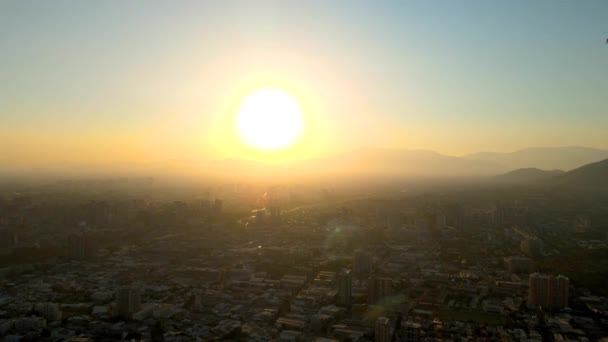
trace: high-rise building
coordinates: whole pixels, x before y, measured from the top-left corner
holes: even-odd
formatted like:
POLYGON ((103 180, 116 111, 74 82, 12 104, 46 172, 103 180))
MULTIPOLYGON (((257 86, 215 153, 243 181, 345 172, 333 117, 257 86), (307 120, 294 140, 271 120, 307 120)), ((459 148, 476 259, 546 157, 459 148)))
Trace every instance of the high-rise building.
POLYGON ((368 280, 368 294, 367 301, 369 305, 373 305, 381 303, 385 298, 392 295, 392 279, 388 278, 372 276, 368 280))
POLYGON ((10 228, 6 227, 2 227, 1 229, 0 227, 0 249, 11 249, 17 246, 18 242, 18 237, 17 230, 15 229, 10 228))
POLYGON ((266 210, 264 209, 259 209, 255 211, 255 223, 258 225, 263 225, 265 222, 266 214, 266 210))
POLYGON ((281 221, 281 210, 280 206, 275 204, 276 205, 273 205, 269 206, 268 211, 269 209, 270 217, 271 221, 276 223, 281 221))
POLYGON ((352 280, 351 271, 343 270, 338 274, 337 279, 338 290, 337 297, 337 304, 340 306, 350 307, 352 303, 352 280))
POLYGON ((400 340, 406 342, 417 342, 422 341, 422 334, 421 325, 418 323, 407 321, 402 322, 400 332, 400 340))
POLYGON ((378 342, 390 342, 392 339, 390 328, 390 320, 386 317, 380 317, 376 320, 375 327, 375 341, 378 342))
POLYGON ((195 289, 193 292, 191 302, 191 307, 192 311, 196 312, 200 312, 203 308, 203 291, 200 289, 195 289))
POLYGON ((132 315, 141 309, 141 297, 142 291, 140 286, 134 285, 122 287, 117 291, 116 296, 116 303, 118 314, 119 316, 130 319, 132 315))
POLYGON ((435 214, 435 225, 434 223, 435 229, 441 230, 446 228, 447 226, 447 220, 445 215, 442 210, 437 210, 435 214))
POLYGON ((540 306, 546 308, 562 308, 568 306, 569 279, 562 275, 555 276, 537 273, 534 273, 529 275, 529 282, 528 305, 530 307, 540 306))
POLYGON ((353 261, 353 267, 352 271, 354 276, 359 279, 366 278, 371 273, 372 269, 372 258, 371 254, 362 250, 356 250, 354 254, 353 261))
POLYGON ((85 233, 76 233, 68 236, 67 243, 67 254, 69 258, 79 260, 87 259, 93 257, 95 253, 95 250, 93 242, 89 235, 85 233))
POLYGON ((223 205, 223 201, 219 199, 215 199, 214 203, 213 204, 212 211, 214 215, 219 215, 222 213, 223 205))

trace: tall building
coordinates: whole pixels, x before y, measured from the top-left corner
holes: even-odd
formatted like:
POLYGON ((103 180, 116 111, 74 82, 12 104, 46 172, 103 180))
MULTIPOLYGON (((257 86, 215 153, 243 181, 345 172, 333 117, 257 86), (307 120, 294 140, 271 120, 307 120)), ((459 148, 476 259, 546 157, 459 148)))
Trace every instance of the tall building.
POLYGON ((386 278, 373 276, 368 279, 368 294, 367 301, 369 305, 373 305, 381 303, 385 298, 392 295, 392 278, 386 278))
MULTIPOLYGON (((0 227, 0 249, 5 249, 9 250, 17 246, 18 242, 18 237, 17 230, 6 227, 2 227, 1 229, 0 227)), ((0 250, 1 254, 2 250, 0 250)))
POLYGON ((255 223, 259 225, 263 225, 265 222, 266 214, 266 210, 264 209, 259 209, 255 211, 255 223))
POLYGON ((213 204, 212 211, 214 215, 219 215, 222 213, 223 205, 223 201, 219 199, 215 199, 214 203, 213 204))
POLYGON ((338 274, 337 279, 338 290, 337 297, 337 304, 340 306, 350 307, 352 303, 352 280, 351 271, 343 270, 338 274))
POLYGON ((192 308, 193 311, 198 312, 202 310, 203 306, 203 298, 202 300, 203 295, 202 291, 199 289, 198 289, 194 291, 193 299, 192 308))
POLYGON ((546 308, 562 308, 568 306, 569 279, 562 275, 555 276, 537 273, 534 273, 529 275, 529 282, 528 305, 530 307, 540 306, 546 308))
POLYGON ((117 291, 116 296, 116 300, 117 312, 119 316, 130 319, 132 318, 132 315, 141 309, 141 297, 142 291, 140 286, 134 285, 122 287, 117 291))
POLYGON ((370 253, 369 253, 359 249, 355 251, 353 259, 353 267, 352 271, 354 276, 359 279, 366 278, 371 273, 372 269, 372 257, 370 253))
POLYGON ((276 205, 273 205, 269 207, 270 219, 274 222, 280 222, 281 220, 281 210, 280 206, 276 205))
POLYGON ((95 250, 93 242, 90 236, 85 233, 77 233, 68 235, 67 244, 67 254, 69 258, 79 260, 87 259, 93 257, 95 253, 95 250))
POLYGON ((447 226, 447 220, 445 215, 442 210, 437 210, 435 213, 435 217, 434 228, 440 230, 445 229, 447 226))
POLYGON ((417 342, 422 341, 422 332, 421 325, 418 323, 407 321, 402 322, 400 332, 399 331, 400 336, 400 340, 406 342, 417 342))
POLYGON ((380 317, 376 320, 375 327, 375 341, 378 342, 390 342, 392 339, 390 328, 390 320, 386 317, 380 317))

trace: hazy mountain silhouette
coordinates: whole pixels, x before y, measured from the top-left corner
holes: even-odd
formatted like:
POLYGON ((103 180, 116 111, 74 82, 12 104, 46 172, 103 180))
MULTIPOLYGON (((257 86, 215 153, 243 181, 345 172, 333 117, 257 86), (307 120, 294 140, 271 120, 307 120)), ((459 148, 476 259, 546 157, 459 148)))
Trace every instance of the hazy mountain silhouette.
POLYGON ((500 175, 496 177, 497 180, 506 182, 521 183, 535 182, 541 180, 545 180, 550 178, 565 173, 561 170, 543 170, 536 168, 520 168, 500 175))
POLYGON ((462 157, 471 160, 477 160, 496 163, 503 166, 508 170, 523 168, 537 168, 547 170, 561 169, 562 170, 571 170, 581 166, 608 158, 608 150, 604 150, 584 147, 574 147, 569 147, 529 148, 507 153, 489 152, 484 152, 466 155, 462 157))
MULTIPOLYGON (((237 159, 226 159, 208 163, 204 169, 219 175, 230 175, 235 177, 263 175, 268 179, 292 178, 345 178, 358 176, 376 178, 389 177, 393 178, 408 177, 481 177, 494 176, 497 181, 532 184, 542 182, 557 182, 558 177, 564 176, 561 184, 572 183, 573 186, 584 181, 577 181, 578 175, 579 169, 567 172, 558 169, 559 166, 572 169, 586 165, 580 169, 590 166, 586 160, 598 158, 604 154, 608 155, 608 151, 576 147, 565 147, 561 148, 534 148, 508 153, 481 153, 476 155, 491 156, 493 160, 476 159, 444 155, 433 151, 379 148, 363 148, 352 152, 329 158, 295 161, 284 163, 276 163, 237 159), (526 167, 513 169, 506 165, 524 163, 526 167), (548 166, 548 171, 540 166, 548 166)), ((601 178, 602 171, 597 171, 597 178, 601 178)), ((586 177, 589 171, 585 171, 581 177, 586 177)), ((603 176, 608 180, 608 170, 603 176)), ((604 181, 602 178, 590 183, 604 181)))
POLYGON ((492 162, 465 159, 460 157, 449 156, 427 150, 414 150, 371 148, 365 148, 342 156, 333 160, 328 160, 328 165, 334 164, 336 168, 346 170, 355 170, 359 173, 374 175, 405 176, 465 176, 486 175, 504 171, 502 167, 492 162))
POLYGON ((132 175, 177 177, 182 176, 227 180, 250 179, 282 180, 293 179, 316 179, 327 178, 340 179, 351 176, 378 177, 460 177, 493 176, 509 172, 497 178, 516 182, 541 180, 551 175, 549 170, 562 169, 570 170, 595 161, 608 158, 608 151, 581 147, 558 147, 554 148, 533 148, 507 153, 493 153, 485 152, 460 157, 444 155, 433 151, 378 148, 364 148, 337 156, 324 158, 278 162, 231 158, 212 160, 173 160, 144 163, 118 163, 81 165, 71 164, 42 165, 35 167, 4 167, 1 171, 8 174, 55 175, 73 176, 80 175, 132 175), (512 170, 522 168, 528 170, 512 170))
POLYGON ((585 165, 579 168, 551 178, 550 181, 551 185, 583 188, 604 190, 608 189, 608 159, 606 159, 601 161, 585 165))

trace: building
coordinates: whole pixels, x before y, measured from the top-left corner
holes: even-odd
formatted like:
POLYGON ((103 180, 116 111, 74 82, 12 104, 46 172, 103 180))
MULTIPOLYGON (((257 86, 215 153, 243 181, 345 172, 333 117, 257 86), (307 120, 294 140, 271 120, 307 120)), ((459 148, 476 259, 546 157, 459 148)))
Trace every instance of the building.
POLYGON ((447 220, 445 215, 441 210, 437 210, 435 214, 435 216, 434 229, 441 230, 446 228, 447 226, 447 220))
POLYGON ((422 336, 422 332, 421 325, 418 323, 407 321, 402 322, 400 332, 401 341, 408 342, 418 342, 423 340, 422 336))
POLYGON ((4 227, 0 228, 0 249, 11 249, 17 246, 19 241, 18 236, 16 229, 12 229, 7 227, 4 227))
POLYGON ((194 291, 192 303, 192 310, 196 312, 200 312, 203 308, 203 295, 202 290, 198 289, 194 291))
POLYGON ((352 280, 351 271, 343 270, 338 274, 337 279, 338 292, 337 295, 337 304, 340 306, 350 307, 352 303, 352 280))
POLYGON ((536 237, 527 237, 521 241, 520 246, 521 252, 525 255, 529 257, 539 257, 543 255, 543 245, 542 240, 536 237))
POLYGON ((215 199, 212 209, 213 214, 216 215, 216 216, 221 214, 223 209, 223 201, 219 199, 215 199))
POLYGON ((535 307, 540 306, 544 308, 562 308, 568 306, 568 301, 569 279, 562 275, 557 276, 534 273, 529 276, 528 307, 535 307))
POLYGON ((26 332, 45 328, 47 325, 46 319, 42 317, 30 316, 32 317, 25 317, 19 318, 14 321, 14 329, 19 332, 26 332))
POLYGON ((387 297, 392 295, 392 278, 386 278, 373 276, 368 279, 368 294, 367 301, 369 305, 375 305, 380 303, 387 297))
POLYGON ((355 277, 361 279, 366 278, 371 273, 372 269, 372 258, 371 254, 362 250, 356 250, 354 254, 353 261, 353 267, 352 272, 355 277))
POLYGON ((141 309, 141 297, 142 291, 140 287, 135 285, 130 286, 126 286, 119 289, 116 294, 116 302, 117 312, 119 316, 126 318, 131 319, 133 314, 137 312, 141 309))
POLYGON ((375 341, 378 342, 390 342, 392 339, 392 337, 390 329, 390 320, 386 317, 380 317, 376 320, 375 327, 375 341))
POLYGON ((95 254, 95 250, 93 242, 89 235, 85 233, 76 233, 68 235, 67 244, 67 254, 70 259, 81 260, 92 258, 95 254))
POLYGON ((292 330, 284 330, 280 333, 278 341, 281 342, 302 341, 304 341, 302 337, 303 333, 298 331, 292 330))
POLYGON ((527 273, 532 271, 534 267, 533 261, 526 257, 515 256, 511 256, 504 259, 507 268, 509 272, 516 273, 527 273))
POLYGON ((280 206, 276 205, 273 205, 269 206, 268 210, 270 215, 270 219, 272 222, 277 223, 281 221, 281 210, 280 206))
POLYGON ((265 209, 259 209, 255 211, 255 223, 258 225, 264 225, 264 224, 266 220, 266 216, 267 214, 265 209))
POLYGON ((62 313, 59 308, 58 304, 52 303, 39 303, 34 306, 34 311, 46 319, 47 323, 48 322, 60 321, 62 317, 62 313))

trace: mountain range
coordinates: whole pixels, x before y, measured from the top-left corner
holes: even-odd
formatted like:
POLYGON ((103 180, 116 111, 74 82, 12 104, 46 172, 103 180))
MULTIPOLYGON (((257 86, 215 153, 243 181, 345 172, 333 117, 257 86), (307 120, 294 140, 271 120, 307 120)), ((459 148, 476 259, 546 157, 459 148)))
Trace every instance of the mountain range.
MULTIPOLYGON (((0 172, 16 174, 63 175, 109 175, 113 174, 159 176, 178 176, 207 177, 230 180, 253 178, 272 180, 303 178, 317 179, 324 178, 340 178, 361 176, 374 178, 385 177, 493 177, 507 181, 535 181, 560 175, 560 171, 543 171, 547 170, 574 170, 584 165, 608 159, 608 150, 580 147, 551 147, 549 148, 530 148, 507 153, 484 152, 460 156, 451 156, 427 150, 390 149, 382 148, 365 148, 329 158, 302 160, 279 163, 233 158, 199 161, 176 160, 143 164, 71 165, 43 166, 35 168, 4 167, 0 172)), ((564 183, 572 182, 564 178, 564 183)))
MULTIPOLYGON (((608 150, 604 150, 581 147, 552 147, 550 148, 530 148, 507 153, 485 152, 460 156, 450 156, 427 150, 373 149, 362 149, 321 163, 326 167, 345 171, 350 170, 373 175, 435 176, 473 176, 496 175, 522 168, 531 168, 539 170, 520 171, 517 173, 534 173, 539 179, 548 172, 543 170, 571 170, 581 166, 608 158, 608 150)), ((551 171, 553 175, 559 173, 558 171, 551 171)), ((517 174, 511 176, 517 178, 517 174)))
POLYGON ((556 188, 573 188, 593 190, 604 190, 608 189, 608 158, 601 161, 587 164, 573 170, 566 172, 559 170, 553 170, 549 171, 533 168, 525 168, 514 170, 504 174, 495 177, 495 180, 506 183, 532 185, 556 188))
POLYGON ((524 183, 535 182, 548 179, 553 177, 565 173, 561 170, 543 170, 536 168, 520 168, 497 176, 496 180, 505 182, 514 183, 524 183))
POLYGON ((568 171, 579 167, 583 165, 598 161, 608 158, 608 150, 573 146, 565 147, 529 148, 507 153, 485 152, 471 154, 463 156, 464 159, 491 162, 511 170, 522 168, 536 168, 546 170, 552 170, 556 169, 568 171))
POLYGON ((608 189, 608 159, 597 162, 588 164, 568 172, 552 177, 548 179, 551 183, 557 186, 575 187, 579 188, 598 189, 608 189))

